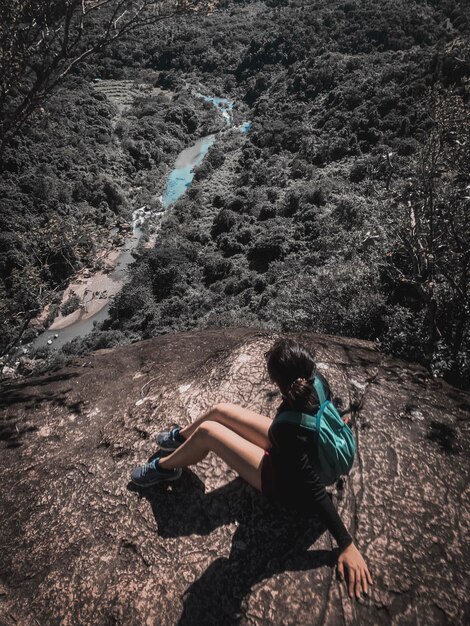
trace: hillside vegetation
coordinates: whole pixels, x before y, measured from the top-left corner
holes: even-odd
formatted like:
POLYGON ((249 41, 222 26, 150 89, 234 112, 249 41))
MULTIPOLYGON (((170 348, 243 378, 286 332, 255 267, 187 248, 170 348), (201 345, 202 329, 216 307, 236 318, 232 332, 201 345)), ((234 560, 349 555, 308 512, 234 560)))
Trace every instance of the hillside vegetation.
POLYGON ((146 201, 164 185, 164 175, 179 150, 206 131, 218 124, 213 112, 188 94, 187 85, 203 85, 208 93, 229 97, 237 102, 242 117, 253 121, 252 131, 245 136, 233 131, 215 144, 199 170, 193 187, 164 218, 155 249, 142 250, 104 328, 67 348, 72 353, 178 330, 237 324, 325 332, 378 340, 383 349, 426 364, 434 373, 462 385, 470 375, 469 278, 470 267, 469 172, 470 15, 466 2, 412 0, 389 3, 367 0, 344 2, 270 2, 229 2, 210 15, 176 19, 122 41, 80 67, 63 90, 73 112, 64 121, 56 99, 6 154, 4 178, 9 190, 2 216, 1 269, 10 310, 35 309, 24 286, 38 282, 53 290, 80 263, 88 262, 93 248, 86 233, 90 224, 105 228, 136 205, 135 186, 143 188, 146 201), (90 87, 94 78, 120 80, 134 78, 172 91, 173 101, 159 102, 156 96, 136 100, 120 124, 113 126, 111 105, 90 87), (41 273, 44 254, 28 245, 31 220, 46 232, 57 223, 82 229, 58 261, 46 263, 51 275, 41 273), (119 140, 120 170, 116 169, 114 145, 119 140), (75 139, 83 147, 72 154, 75 139), (57 150, 60 135, 65 146, 57 150))

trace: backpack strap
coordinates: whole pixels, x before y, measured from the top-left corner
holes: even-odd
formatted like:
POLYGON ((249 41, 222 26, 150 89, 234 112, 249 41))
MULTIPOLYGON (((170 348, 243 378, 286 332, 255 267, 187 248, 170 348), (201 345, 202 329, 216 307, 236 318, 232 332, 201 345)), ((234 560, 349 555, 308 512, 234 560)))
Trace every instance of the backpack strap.
POLYGON ((320 405, 327 401, 327 397, 325 392, 324 387, 319 377, 315 376, 309 381, 312 382, 318 398, 320 405))
POLYGON ((295 411, 287 410, 289 411, 283 411, 276 416, 276 420, 280 422, 286 422, 294 424, 298 426, 304 427, 310 430, 315 430, 316 426, 317 416, 299 412, 295 411))
POLYGON ((327 401, 327 398, 324 387, 319 377, 315 375, 309 382, 312 382, 320 404, 319 408, 316 415, 315 422, 315 429, 318 437, 321 427, 321 422, 323 411, 324 405, 327 401))

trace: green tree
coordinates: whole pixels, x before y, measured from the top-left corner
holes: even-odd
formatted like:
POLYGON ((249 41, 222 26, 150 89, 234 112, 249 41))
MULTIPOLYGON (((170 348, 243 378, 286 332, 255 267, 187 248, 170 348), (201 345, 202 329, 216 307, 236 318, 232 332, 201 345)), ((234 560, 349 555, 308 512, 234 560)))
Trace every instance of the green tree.
POLYGON ((0 158, 8 141, 20 131, 26 121, 60 82, 81 62, 131 31, 205 6, 205 0, 4 0, 0 5, 0 158))
POLYGON ((83 261, 88 261, 93 248, 92 237, 92 229, 90 224, 79 224, 70 222, 65 230, 63 221, 53 216, 42 226, 34 225, 26 232, 16 236, 21 239, 22 248, 27 251, 28 255, 18 254, 10 261, 14 264, 7 276, 0 276, 0 322, 4 331, 0 339, 0 353, 6 353, 18 342, 31 321, 50 301, 54 293, 64 288, 68 280, 80 267, 83 261))
POLYGON ((422 331, 427 343, 424 347, 424 357, 438 375, 451 374, 459 379, 470 370, 470 364, 466 361, 470 346, 470 127, 470 112, 462 97, 455 93, 438 90, 432 96, 430 110, 432 125, 416 158, 413 170, 405 188, 398 201, 399 221, 396 246, 390 257, 391 262, 389 268, 395 280, 397 292, 413 293, 418 306, 424 311, 422 331))

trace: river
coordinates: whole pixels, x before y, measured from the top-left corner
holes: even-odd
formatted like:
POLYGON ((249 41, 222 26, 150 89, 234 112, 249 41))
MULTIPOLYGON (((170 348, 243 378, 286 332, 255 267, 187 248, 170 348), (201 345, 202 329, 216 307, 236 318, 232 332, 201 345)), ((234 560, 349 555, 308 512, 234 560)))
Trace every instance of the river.
MULTIPOLYGON (((94 326, 104 321, 107 317, 112 298, 120 290, 127 279, 129 265, 135 260, 132 253, 137 247, 143 235, 142 227, 145 222, 155 221, 185 193, 192 183, 194 175, 194 168, 201 164, 211 146, 218 140, 223 140, 223 131, 216 134, 210 134, 199 139, 192 145, 181 151, 176 160, 173 168, 167 178, 165 191, 161 199, 161 209, 157 211, 150 211, 143 207, 135 210, 132 215, 132 234, 118 251, 113 270, 107 273, 100 273, 96 281, 109 295, 100 302, 93 299, 84 304, 75 312, 54 323, 29 344, 20 347, 20 351, 26 354, 46 346, 53 350, 57 350, 70 341, 78 337, 84 337, 93 330, 94 326)), ((235 103, 225 98, 209 96, 196 92, 195 95, 213 104, 225 119, 228 129, 233 127, 233 111, 235 103)), ((251 122, 245 122, 237 127, 240 132, 247 133, 251 128, 251 122)), ((92 299, 95 292, 92 287, 92 299)))

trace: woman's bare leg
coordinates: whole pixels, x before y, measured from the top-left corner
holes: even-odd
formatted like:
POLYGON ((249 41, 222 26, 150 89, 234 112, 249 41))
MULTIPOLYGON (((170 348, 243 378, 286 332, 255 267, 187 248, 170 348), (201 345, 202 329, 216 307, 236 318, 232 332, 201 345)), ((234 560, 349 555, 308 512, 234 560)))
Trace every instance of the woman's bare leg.
POLYGON ((264 449, 251 442, 224 425, 215 421, 205 420, 187 440, 171 454, 159 460, 159 467, 169 470, 195 464, 203 459, 211 451, 215 452, 222 459, 253 487, 261 491, 261 467, 264 454, 264 449))
POLYGON ((273 421, 269 418, 234 404, 225 403, 221 403, 216 405, 188 426, 181 429, 180 433, 186 440, 195 433, 202 423, 208 421, 217 422, 227 427, 248 441, 265 450, 269 449, 271 446, 268 436, 268 430, 273 421))

